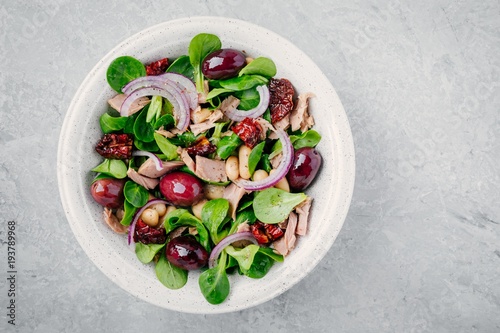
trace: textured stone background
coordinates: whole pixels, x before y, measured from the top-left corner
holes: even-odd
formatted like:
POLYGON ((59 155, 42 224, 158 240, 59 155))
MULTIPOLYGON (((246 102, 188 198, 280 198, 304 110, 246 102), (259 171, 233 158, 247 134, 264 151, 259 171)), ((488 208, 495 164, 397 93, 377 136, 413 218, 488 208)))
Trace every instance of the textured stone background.
POLYGON ((500 332, 500 56, 500 3, 496 0, 449 0, 401 1, 397 0, 275 1, 258 4, 253 1, 106 1, 73 2, 66 0, 0 1, 0 307, 0 330, 14 330, 6 321, 6 222, 13 219, 18 222, 18 264, 17 331, 24 332, 222 332, 233 330, 244 332, 500 332), (89 70, 112 47, 130 35, 156 23, 192 15, 219 15, 247 20, 277 32, 306 52, 319 66, 335 86, 350 120, 355 142, 357 164, 356 183, 352 205, 344 227, 330 252, 309 276, 283 295, 258 307, 227 315, 189 315, 164 310, 132 297, 107 279, 85 255, 71 232, 59 200, 55 159, 60 128, 71 98, 89 70))

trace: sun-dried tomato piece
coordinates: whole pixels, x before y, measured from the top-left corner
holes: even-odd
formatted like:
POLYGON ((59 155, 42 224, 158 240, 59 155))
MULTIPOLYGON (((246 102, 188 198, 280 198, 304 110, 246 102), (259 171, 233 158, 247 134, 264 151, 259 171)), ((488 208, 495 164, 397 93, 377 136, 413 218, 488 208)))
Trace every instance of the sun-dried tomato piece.
POLYGON ((188 154, 192 155, 196 155, 205 156, 209 154, 213 153, 216 151, 217 147, 210 142, 205 136, 203 136, 198 139, 197 139, 193 145, 187 148, 187 150, 188 154))
POLYGON ((286 115, 292 111, 294 105, 293 101, 294 95, 294 89, 290 81, 284 78, 279 79, 271 78, 269 85, 270 99, 269 105, 271 116, 271 120, 273 124, 284 118, 286 115))
POLYGON ((274 241, 283 236, 284 234, 283 230, 278 226, 274 224, 264 224, 264 226, 272 241, 274 241))
POLYGON ((166 239, 166 233, 164 228, 156 228, 149 226, 140 219, 138 219, 135 229, 134 238, 134 242, 140 242, 144 244, 161 244, 165 243, 166 239))
POLYGON ((109 134, 105 134, 101 140, 97 144, 95 150, 102 156, 109 159, 127 159, 131 158, 132 152, 133 140, 131 136, 127 134, 120 134, 113 133, 109 134))
POLYGON ((246 146, 253 148, 257 143, 259 139, 262 132, 262 128, 258 122, 254 119, 247 117, 242 121, 232 127, 232 131, 239 136, 246 146))
POLYGON ((268 224, 258 221, 251 225, 251 231, 253 235, 259 244, 268 244, 278 239, 284 235, 283 230, 278 226, 274 224, 268 224))
POLYGON ((147 75, 159 75, 165 73, 165 72, 168 67, 168 58, 164 58, 157 61, 153 62, 146 66, 146 69, 147 75))
POLYGON ((270 240, 262 223, 258 221, 253 224, 250 227, 252 234, 259 244, 269 244, 270 240))

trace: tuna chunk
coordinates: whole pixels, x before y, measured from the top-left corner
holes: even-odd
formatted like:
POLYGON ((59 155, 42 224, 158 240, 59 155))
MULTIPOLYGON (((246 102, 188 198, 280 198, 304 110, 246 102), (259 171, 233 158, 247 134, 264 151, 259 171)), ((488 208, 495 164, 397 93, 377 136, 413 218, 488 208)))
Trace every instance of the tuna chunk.
POLYGON ((166 131, 162 125, 158 130, 154 131, 157 133, 167 138, 172 138, 176 136, 175 134, 170 131, 167 130, 166 131))
POLYGON ((287 250, 286 242, 284 237, 282 237, 272 243, 274 249, 278 254, 285 255, 288 253, 288 248, 287 250))
POLYGON ((231 217, 236 220, 236 212, 239 202, 246 192, 246 190, 238 186, 234 183, 231 183, 230 185, 226 187, 223 194, 223 198, 229 201, 231 217))
POLYGON ((287 228, 284 237, 287 243, 288 250, 290 251, 294 248, 295 244, 296 238, 295 234, 298 221, 297 213, 291 212, 289 216, 288 221, 287 228))
POLYGON ((261 117, 254 118, 264 130, 265 133, 268 130, 274 131, 275 129, 272 124, 265 119, 261 117))
POLYGON ((277 129, 281 129, 285 131, 287 130, 290 125, 290 116, 288 113, 286 116, 279 121, 274 124, 274 127, 277 129))
POLYGON ((184 231, 188 229, 188 227, 186 226, 181 226, 179 227, 178 227, 169 233, 169 238, 172 239, 181 236, 184 232, 184 231))
POLYGON ((194 133, 192 134, 197 135, 208 130, 209 129, 215 127, 215 122, 223 118, 223 114, 220 110, 216 109, 218 110, 213 111, 209 117, 204 121, 200 123, 190 125, 190 130, 194 133))
POLYGON ((128 177, 135 182, 140 185, 146 188, 147 189, 153 189, 160 183, 159 179, 146 177, 138 173, 138 172, 131 168, 129 168, 127 172, 128 177))
POLYGON ((296 230, 296 234, 299 235, 306 235, 310 210, 312 202, 312 198, 311 197, 307 197, 307 199, 300 204, 295 209, 295 210, 298 215, 298 222, 296 230))
POLYGON ((293 212, 291 212, 288 218, 287 227, 284 236, 274 242, 273 243, 274 249, 280 254, 285 256, 290 253, 290 251, 294 248, 296 240, 295 234, 297 225, 297 215, 293 212))
MULTIPOLYGON (((135 113, 140 110, 151 101, 146 97, 143 97, 136 99, 131 105, 128 112, 129 116, 135 113)), ((120 112, 120 109, 123 102, 127 96, 124 94, 119 94, 108 100, 109 105, 114 109, 120 112)))
POLYGON ((273 157, 270 161, 271 164, 273 168, 274 169, 278 168, 281 163, 281 162, 283 158, 283 155, 280 151, 280 153, 273 157))
POLYGON ((284 221, 278 223, 278 227, 282 228, 280 229, 285 229, 287 228, 288 220, 289 219, 285 219, 284 221))
POLYGON ((108 226, 114 231, 118 233, 123 234, 127 232, 128 228, 128 227, 121 224, 117 217, 113 214, 111 210, 107 208, 104 208, 103 215, 105 221, 108 226))
POLYGON ((210 109, 206 108, 201 108, 199 105, 196 109, 192 110, 190 116, 193 123, 196 124, 200 123, 208 119, 208 118, 212 113, 212 111, 210 109))
POLYGON ((173 170, 174 170, 184 165, 184 162, 180 161, 162 161, 162 170, 158 171, 154 162, 152 158, 150 158, 139 167, 138 172, 140 175, 145 176, 151 178, 158 178, 173 170))
MULTIPOLYGON (((269 137, 271 139, 276 139, 278 138, 275 132, 275 129, 273 125, 262 117, 258 117, 254 119, 259 123, 263 130, 260 137, 261 140, 265 140, 267 138, 267 134, 270 130, 269 137)), ((289 119, 289 115, 287 118, 289 119)))
POLYGON ((227 111, 236 109, 239 105, 240 101, 239 99, 233 96, 229 96, 223 100, 220 106, 220 110, 224 113, 228 112, 227 111))
POLYGON ((246 222, 244 222, 239 225, 238 225, 236 233, 243 232, 250 232, 251 230, 250 225, 246 222))
POLYGON ((195 173, 196 169, 196 165, 194 161, 188 153, 186 149, 179 147, 177 151, 181 157, 181 159, 185 164, 191 172, 195 173))
POLYGON ((221 160, 216 160, 197 155, 196 156, 196 161, 195 174, 200 178, 207 181, 218 182, 225 182, 228 180, 227 175, 225 169, 225 162, 221 160))
POLYGON ((309 114, 308 109, 308 101, 310 97, 315 97, 315 95, 309 92, 309 93, 300 94, 296 106, 292 111, 290 117, 291 128, 293 132, 294 131, 301 130, 301 132, 304 132, 310 128, 314 125, 314 118, 309 114))
MULTIPOLYGON (((290 114, 287 114, 280 120, 275 123, 274 124, 275 129, 280 129, 286 131, 290 126, 290 114)), ((274 140, 279 138, 278 137, 277 135, 274 131, 269 134, 269 138, 274 140)))

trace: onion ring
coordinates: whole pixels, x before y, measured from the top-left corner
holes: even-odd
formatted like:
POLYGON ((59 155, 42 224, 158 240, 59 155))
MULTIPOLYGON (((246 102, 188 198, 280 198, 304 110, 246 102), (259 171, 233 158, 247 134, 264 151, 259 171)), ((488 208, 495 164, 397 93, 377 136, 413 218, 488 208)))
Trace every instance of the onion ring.
POLYGON ((156 76, 147 76, 138 78, 130 82, 122 88, 122 92, 128 95, 133 91, 140 88, 158 85, 167 83, 167 82, 176 86, 181 94, 185 97, 189 108, 194 111, 198 105, 198 95, 196 91, 196 87, 194 83, 187 77, 177 73, 166 73, 156 76))
POLYGON ((228 236, 223 239, 215 246, 210 255, 208 262, 209 268, 213 268, 215 265, 217 259, 224 248, 233 243, 237 241, 243 240, 247 240, 257 245, 259 244, 251 232, 239 232, 241 233, 236 233, 228 236))
POLYGON ((234 121, 241 121, 248 117, 252 118, 256 118, 260 116, 265 112, 269 105, 270 98, 270 94, 267 85, 261 85, 256 88, 259 94, 260 99, 258 104, 255 108, 246 111, 235 108, 234 109, 226 110, 225 114, 226 114, 228 118, 234 121))
POLYGON ((285 177, 293 163, 293 158, 294 152, 293 147, 287 134, 283 130, 279 129, 275 131, 282 145, 282 153, 283 155, 280 164, 271 175, 261 180, 255 181, 246 180, 242 179, 238 179, 234 181, 238 186, 250 191, 262 190, 273 186, 277 183, 284 177, 285 177))
POLYGON ((196 87, 192 80, 182 74, 174 73, 169 72, 162 75, 166 78, 170 80, 178 85, 181 89, 181 90, 186 96, 188 100, 189 106, 192 110, 196 109, 198 105, 198 94, 196 90, 196 87))
POLYGON ((182 131, 185 131, 190 121, 190 112, 178 89, 173 86, 164 83, 163 87, 157 86, 157 85, 139 88, 133 91, 126 97, 121 106, 120 111, 120 116, 128 116, 128 110, 133 102, 140 97, 158 95, 167 99, 174 106, 174 115, 176 119, 176 128, 182 131))
POLYGON ((166 80, 165 74, 161 74, 163 75, 153 76, 146 76, 140 77, 131 81, 125 85, 122 89, 122 92, 127 95, 138 89, 155 85, 165 82, 166 80))
POLYGON ((163 168, 162 160, 159 157, 153 153, 145 151, 139 150, 138 151, 134 151, 132 154, 132 156, 145 156, 153 159, 153 161, 157 170, 157 171, 161 171, 163 168))

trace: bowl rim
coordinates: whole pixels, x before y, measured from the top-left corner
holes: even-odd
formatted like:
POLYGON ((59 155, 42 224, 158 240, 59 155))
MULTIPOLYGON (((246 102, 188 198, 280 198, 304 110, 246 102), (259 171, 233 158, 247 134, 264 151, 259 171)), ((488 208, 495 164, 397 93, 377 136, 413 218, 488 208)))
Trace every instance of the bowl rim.
POLYGON ((207 314, 223 313, 237 311, 264 303, 288 290, 300 281, 313 270, 326 254, 333 244, 345 221, 351 202, 354 188, 355 176, 355 160, 353 139, 346 113, 335 90, 332 85, 332 98, 338 102, 338 119, 342 124, 342 148, 347 157, 343 159, 342 167, 350 171, 343 182, 344 192, 342 211, 338 213, 340 217, 338 228, 330 237, 326 238, 326 242, 322 247, 323 253, 318 256, 297 275, 292 282, 287 284, 280 290, 272 294, 262 297, 258 300, 233 309, 224 307, 213 307, 208 311, 200 311, 183 308, 179 309, 172 305, 161 304, 128 289, 124 281, 119 281, 103 266, 98 264, 93 256, 89 253, 88 246, 77 234, 81 231, 74 221, 74 209, 68 201, 66 195, 69 189, 64 172, 67 149, 64 142, 72 130, 70 126, 73 116, 70 111, 75 109, 80 97, 85 91, 92 80, 95 72, 105 64, 125 45, 133 42, 140 36, 171 25, 186 25, 190 23, 202 21, 209 21, 215 24, 237 24, 253 30, 258 31, 287 44, 311 63, 318 71, 324 80, 331 84, 328 79, 307 54, 299 49, 287 39, 268 29, 250 22, 228 17, 214 16, 190 16, 160 23, 142 30, 123 40, 106 53, 89 72, 80 85, 70 103, 63 122, 59 138, 57 157, 57 174, 60 197, 68 222, 77 241, 91 260, 109 279, 128 292, 152 304, 172 310, 190 313, 207 314))

